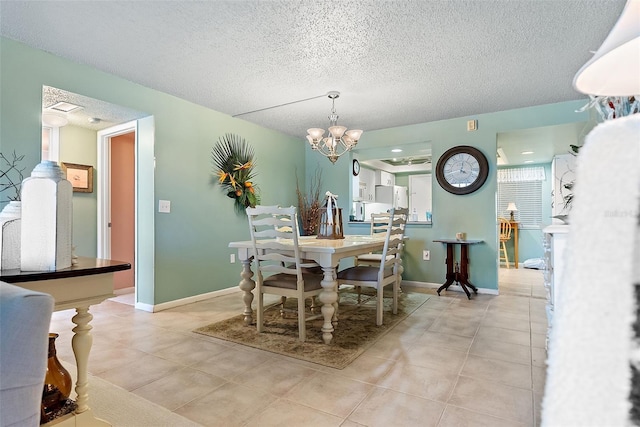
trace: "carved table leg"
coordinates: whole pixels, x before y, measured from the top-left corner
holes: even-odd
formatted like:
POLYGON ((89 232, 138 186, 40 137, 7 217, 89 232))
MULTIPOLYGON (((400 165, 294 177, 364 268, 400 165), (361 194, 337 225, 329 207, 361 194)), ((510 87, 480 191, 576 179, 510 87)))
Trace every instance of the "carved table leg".
POLYGON ((332 317, 332 323, 334 327, 334 329, 336 329, 338 325, 339 303, 340 296, 339 291, 339 287, 337 283, 337 272, 338 266, 336 266, 333 272, 333 279, 335 282, 336 301, 332 304, 334 308, 334 313, 332 317))
POLYGON ((251 258, 241 261, 243 266, 242 272, 240 274, 242 278, 239 284, 239 288, 243 291, 244 313, 243 311, 245 325, 250 325, 253 321, 252 303, 254 296, 252 292, 256 285, 254 280, 252 280, 253 272, 251 269, 251 258))
POLYGON ((72 339, 72 346, 76 361, 77 369, 77 380, 75 389, 77 394, 77 408, 75 412, 79 414, 88 410, 88 360, 93 339, 92 335, 90 331, 93 327, 89 324, 93 317, 88 311, 89 306, 75 308, 77 313, 72 319, 72 323, 78 325, 72 329, 75 334, 72 339))
POLYGON ((332 322, 333 316, 336 311, 334 305, 338 301, 338 296, 336 291, 337 287, 337 283, 335 280, 335 267, 323 267, 324 277, 321 283, 323 290, 319 295, 319 299, 323 304, 321 310, 324 320, 322 329, 323 335, 323 340, 325 344, 329 344, 333 337, 334 328, 332 322))
MULTIPOLYGON (((462 245, 461 250, 461 269, 460 273, 461 277, 461 283, 463 283, 463 287, 465 285, 470 287, 476 295, 479 292, 476 286, 472 284, 469 280, 468 266, 469 262, 468 249, 468 245, 462 245)), ((470 299, 470 295, 465 287, 465 291, 467 294, 468 299, 470 299)))
POLYGON ((456 277, 454 270, 454 248, 452 244, 447 244, 447 253, 446 264, 447 268, 446 277, 446 282, 441 286, 437 290, 437 294, 440 296, 441 291, 448 288, 454 281, 456 277))

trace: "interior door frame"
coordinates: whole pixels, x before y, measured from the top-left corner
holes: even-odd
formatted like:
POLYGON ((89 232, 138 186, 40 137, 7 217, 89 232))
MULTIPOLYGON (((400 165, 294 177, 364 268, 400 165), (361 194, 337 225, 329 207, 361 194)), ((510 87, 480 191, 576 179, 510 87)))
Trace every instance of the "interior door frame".
POLYGON ((109 225, 111 205, 110 177, 111 167, 110 149, 112 137, 128 133, 135 132, 135 185, 135 214, 135 262, 134 286, 135 290, 135 307, 147 311, 153 311, 154 297, 154 267, 155 251, 154 184, 155 162, 154 148, 155 142, 155 121, 153 115, 140 119, 120 124, 97 132, 97 257, 109 259, 111 251, 111 238, 109 225))
MULTIPOLYGON (((110 183, 111 163, 111 138, 132 132, 137 133, 137 125, 136 121, 126 122, 97 132, 98 145, 97 158, 98 173, 97 192, 97 229, 98 233, 97 238, 97 258, 111 259, 111 230, 110 223, 111 201, 111 187, 110 183)), ((137 208, 135 216, 137 217, 137 208)))

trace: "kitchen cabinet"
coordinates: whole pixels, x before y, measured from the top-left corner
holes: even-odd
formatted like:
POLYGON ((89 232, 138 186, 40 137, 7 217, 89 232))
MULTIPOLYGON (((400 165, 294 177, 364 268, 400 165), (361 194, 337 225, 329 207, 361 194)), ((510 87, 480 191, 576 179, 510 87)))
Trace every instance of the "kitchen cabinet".
POLYGON ((389 172, 382 170, 375 170, 375 185, 390 186, 396 185, 395 184, 395 175, 389 172))
POLYGON ((353 185, 352 190, 354 201, 371 202, 375 202, 375 174, 373 170, 365 168, 361 168, 360 173, 358 176, 353 177, 352 184, 353 185))

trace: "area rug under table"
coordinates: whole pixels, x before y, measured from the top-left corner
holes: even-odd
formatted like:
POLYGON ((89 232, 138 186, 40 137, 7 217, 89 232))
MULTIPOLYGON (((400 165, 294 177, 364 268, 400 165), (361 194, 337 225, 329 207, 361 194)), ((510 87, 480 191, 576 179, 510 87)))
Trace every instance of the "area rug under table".
MULTIPOLYGON (((322 318, 307 322, 307 340, 303 343, 298 340, 297 314, 288 312, 282 319, 279 308, 273 307, 265 313, 264 329, 262 333, 257 332, 255 323, 246 326, 241 315, 196 329, 194 332, 303 360, 334 368, 341 369, 347 366, 368 348, 429 299, 430 295, 414 292, 400 294, 399 301, 398 314, 392 315, 391 310, 392 298, 385 298, 384 325, 376 326, 375 321, 376 307, 375 290, 364 290, 359 304, 357 293, 352 289, 340 290, 339 322, 332 341, 329 345, 323 343, 321 330, 323 322, 322 318)), ((284 306, 295 310, 297 300, 289 298, 284 306)))

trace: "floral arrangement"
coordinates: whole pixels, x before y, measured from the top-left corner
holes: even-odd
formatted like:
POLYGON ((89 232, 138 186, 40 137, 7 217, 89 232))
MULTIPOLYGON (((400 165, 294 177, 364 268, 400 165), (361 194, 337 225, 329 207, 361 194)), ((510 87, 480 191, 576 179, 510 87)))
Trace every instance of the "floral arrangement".
POLYGON ((609 96, 597 96, 589 95, 590 100, 588 104, 581 108, 578 112, 582 112, 589 108, 594 108, 600 116, 602 120, 609 120, 630 115, 635 114, 640 112, 640 98, 635 96, 623 96, 619 97, 609 96))
POLYGON ((0 192, 9 191, 13 190, 15 192, 15 196, 9 195, 7 197, 8 201, 20 201, 20 190, 21 184, 24 178, 23 173, 25 169, 24 167, 20 168, 19 163, 24 159, 25 155, 17 156, 14 150, 12 158, 7 158, 4 154, 0 152, 0 192))
POLYGON ((320 194, 320 189, 322 185, 322 170, 316 169, 315 176, 311 179, 308 192, 301 191, 296 173, 296 191, 298 202, 298 209, 301 229, 303 234, 308 236, 317 234, 320 216, 320 210, 322 202, 320 194))
POLYGON ((215 174, 219 183, 226 195, 235 200, 235 207, 238 213, 244 213, 245 207, 255 207, 260 201, 260 197, 258 193, 258 189, 254 182, 255 172, 254 150, 245 140, 245 139, 233 134, 227 134, 219 138, 212 150, 212 158, 215 168, 215 174))

